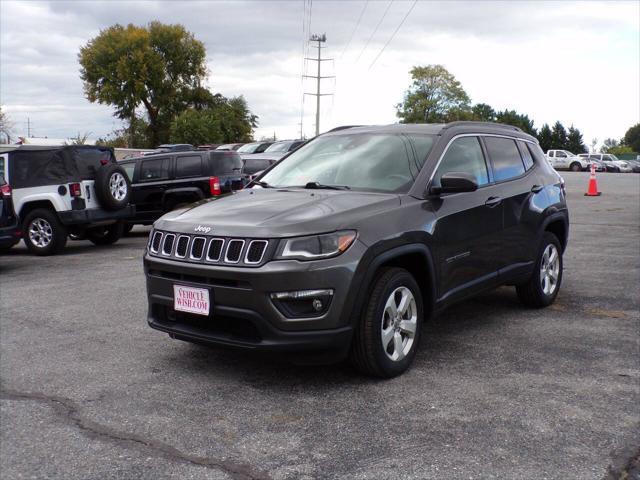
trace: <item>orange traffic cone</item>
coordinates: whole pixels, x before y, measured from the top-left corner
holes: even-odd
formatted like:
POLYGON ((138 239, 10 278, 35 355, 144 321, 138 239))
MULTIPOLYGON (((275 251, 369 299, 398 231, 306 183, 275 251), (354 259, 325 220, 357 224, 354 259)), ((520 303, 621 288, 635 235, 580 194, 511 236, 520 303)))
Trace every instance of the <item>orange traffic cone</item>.
POLYGON ((583 194, 586 196, 600 196, 601 194, 597 187, 597 183, 595 171, 595 164, 591 164, 591 170, 587 193, 583 194))

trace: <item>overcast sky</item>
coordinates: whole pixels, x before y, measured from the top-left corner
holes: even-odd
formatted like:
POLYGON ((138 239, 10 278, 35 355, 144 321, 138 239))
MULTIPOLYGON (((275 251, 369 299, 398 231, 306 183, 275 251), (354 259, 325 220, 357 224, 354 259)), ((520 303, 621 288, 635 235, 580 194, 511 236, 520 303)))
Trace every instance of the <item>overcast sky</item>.
MULTIPOLYGON (((485 102, 497 109, 512 108, 533 117, 536 127, 559 120, 582 130, 587 144, 596 136, 600 141, 607 137, 620 138, 630 126, 640 121, 640 2, 523 2, 442 2, 418 1, 399 31, 373 65, 375 59, 412 6, 413 1, 314 1, 311 6, 311 33, 327 33, 325 56, 336 60, 323 63, 323 74, 337 77, 323 81, 323 92, 335 95, 322 97, 321 132, 341 124, 379 124, 396 122, 395 107, 410 83, 409 71, 413 65, 442 64, 462 82, 473 102, 485 102)), ((244 95, 260 122, 255 138, 275 133, 280 139, 299 136, 302 92, 303 23, 310 1, 197 1, 26 2, 0 0, 0 103, 14 123, 14 134, 24 134, 29 117, 34 135, 62 138, 89 131, 94 139, 122 126, 109 106, 91 104, 83 95, 77 60, 78 49, 104 28, 116 23, 143 25, 155 19, 165 23, 181 23, 206 45, 209 88, 226 96, 244 95)), ((305 98, 303 127, 306 135, 314 134, 314 97, 305 98)), ((313 81, 306 80, 305 91, 314 91, 313 81)), ((309 62, 307 74, 314 74, 315 63, 309 62)))

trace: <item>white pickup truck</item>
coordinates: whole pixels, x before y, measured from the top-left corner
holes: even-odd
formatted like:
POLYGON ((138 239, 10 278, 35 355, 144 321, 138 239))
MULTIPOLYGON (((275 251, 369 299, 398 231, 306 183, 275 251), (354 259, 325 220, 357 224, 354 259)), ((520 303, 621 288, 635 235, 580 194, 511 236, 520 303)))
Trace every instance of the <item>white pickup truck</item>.
POLYGON ((590 166, 590 163, 587 158, 580 157, 567 150, 562 150, 556 149, 547 151, 546 156, 552 167, 557 170, 570 170, 575 172, 587 170, 590 166))

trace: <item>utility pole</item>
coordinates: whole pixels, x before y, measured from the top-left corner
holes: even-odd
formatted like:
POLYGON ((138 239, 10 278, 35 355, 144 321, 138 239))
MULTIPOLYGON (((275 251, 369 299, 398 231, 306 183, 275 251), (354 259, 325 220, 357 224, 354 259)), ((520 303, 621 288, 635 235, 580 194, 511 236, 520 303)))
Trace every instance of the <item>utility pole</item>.
POLYGON ((30 138, 31 136, 31 132, 30 119, 28 116, 27 121, 27 138, 30 138))
POLYGON ((325 59, 321 58, 321 51, 322 47, 321 44, 326 42, 326 33, 321 35, 313 34, 308 41, 313 42, 317 42, 317 58, 306 58, 304 59, 317 62, 317 75, 313 76, 303 75, 304 78, 312 78, 316 79, 316 93, 304 93, 304 95, 316 96, 316 116, 315 135, 318 136, 320 132, 320 97, 322 96, 333 95, 326 93, 321 93, 321 79, 336 78, 333 76, 321 76, 321 62, 334 60, 332 59, 325 59))

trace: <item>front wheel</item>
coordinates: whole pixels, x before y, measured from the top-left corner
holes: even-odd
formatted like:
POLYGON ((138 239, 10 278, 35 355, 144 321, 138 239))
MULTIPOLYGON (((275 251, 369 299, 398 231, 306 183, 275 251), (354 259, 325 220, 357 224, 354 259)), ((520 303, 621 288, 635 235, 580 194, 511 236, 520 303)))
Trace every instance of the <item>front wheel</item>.
POLYGON ((574 172, 578 172, 582 171, 582 167, 580 163, 576 162, 575 162, 570 165, 570 170, 574 172))
POLYGON ((539 251, 533 274, 527 283, 516 286, 516 291, 521 302, 528 306, 538 308, 546 307, 554 302, 558 294, 562 280, 563 266, 562 249, 559 241, 555 235, 545 231, 539 251))
POLYGON ((124 228, 124 224, 121 222, 117 222, 110 225, 88 229, 86 235, 87 239, 97 245, 109 245, 115 243, 123 236, 124 228))
POLYGON ((67 239, 68 232, 66 228, 60 221, 54 211, 46 209, 35 209, 28 213, 25 218, 23 224, 23 236, 25 244, 30 252, 34 254, 44 256, 58 253, 65 247, 67 239))
POLYGON ((406 269, 392 267, 382 269, 374 280, 369 300, 365 307, 355 332, 350 356, 353 364, 359 371, 368 375, 386 378, 397 376, 409 368, 415 356, 419 341, 423 322, 423 305, 421 292, 413 276, 406 269))

